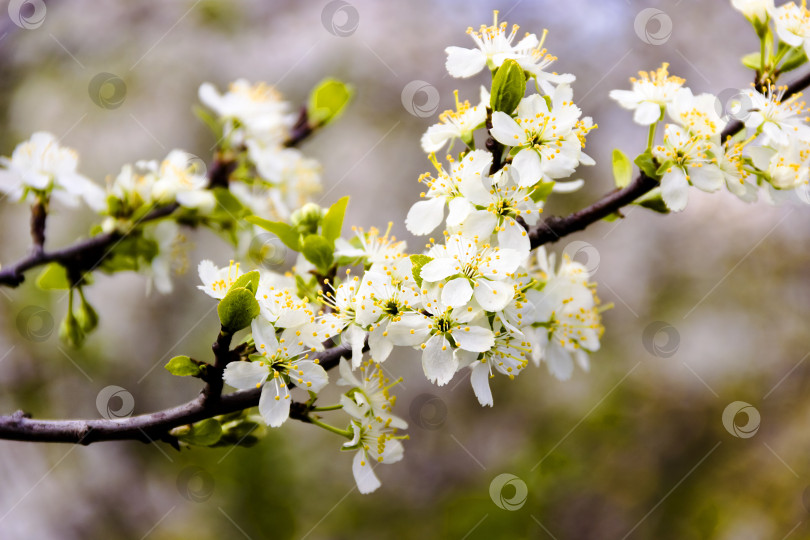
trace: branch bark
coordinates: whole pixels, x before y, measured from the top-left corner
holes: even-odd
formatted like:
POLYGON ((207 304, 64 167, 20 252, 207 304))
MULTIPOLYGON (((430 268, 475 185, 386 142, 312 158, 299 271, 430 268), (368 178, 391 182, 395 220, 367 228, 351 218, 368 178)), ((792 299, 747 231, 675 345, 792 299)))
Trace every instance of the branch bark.
MULTIPOLYGON (((219 396, 217 400, 209 400, 204 390, 196 399, 178 406, 148 414, 115 419, 75 420, 34 420, 21 411, 5 416, 0 416, 0 439, 34 442, 70 443, 86 445, 96 442, 119 440, 136 440, 148 443, 161 440, 171 442, 170 429, 217 416, 242 410, 258 405, 261 390, 257 388, 219 396)), ((352 348, 347 344, 334 347, 313 355, 326 370, 336 367, 342 357, 350 358, 352 348)))

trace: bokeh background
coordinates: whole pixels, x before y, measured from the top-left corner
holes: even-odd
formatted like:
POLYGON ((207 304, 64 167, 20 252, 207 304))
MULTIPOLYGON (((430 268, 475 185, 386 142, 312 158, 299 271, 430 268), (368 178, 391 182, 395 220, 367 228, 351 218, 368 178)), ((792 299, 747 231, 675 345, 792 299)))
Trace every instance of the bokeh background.
MULTIPOLYGON (((406 377, 398 389, 397 411, 411 423, 404 461, 378 469, 384 486, 373 495, 358 495, 351 474, 351 456, 338 451, 340 439, 292 420, 251 449, 183 449, 127 442, 74 446, 0 442, 0 538, 174 538, 356 538, 749 539, 810 538, 810 362, 808 258, 810 208, 743 203, 726 193, 706 194, 693 190, 685 213, 663 216, 635 207, 623 220, 596 225, 551 247, 558 252, 573 240, 589 243, 578 258, 594 271, 602 301, 616 305, 603 316, 607 330, 590 372, 561 383, 533 366, 515 380, 493 379, 495 408, 481 408, 461 372, 446 388, 427 384, 415 357, 405 350, 384 364, 390 375, 406 377), (736 424, 723 425, 722 412, 739 400, 736 424)), ((587 185, 579 194, 555 198, 545 211, 562 214, 582 206, 611 189, 610 154, 615 146, 632 155, 644 149, 646 132, 606 97, 610 89, 628 87, 628 77, 666 61, 697 92, 747 87, 750 77, 738 59, 758 46, 747 22, 724 1, 551 0, 379 2, 352 0, 336 9, 326 1, 219 1, 125 2, 78 0, 48 3, 41 24, 24 30, 0 9, 0 153, 6 155, 35 130, 49 130, 82 154, 81 171, 99 181, 134 159, 159 159, 176 147, 207 157, 214 142, 191 111, 199 84, 208 80, 222 87, 239 76, 275 84, 293 104, 304 102, 310 88, 326 75, 341 78, 356 86, 356 98, 343 117, 302 147, 324 165, 324 205, 351 194, 349 222, 365 227, 394 221, 393 230, 415 248, 423 242, 407 234, 402 221, 420 190, 415 178, 430 168, 418 140, 438 112, 453 105, 453 89, 474 101, 482 79, 454 80, 443 71, 446 45, 470 46, 465 28, 490 22, 493 8, 528 32, 550 31, 546 44, 559 59, 554 69, 576 74, 575 100, 600 126, 589 137, 587 150, 598 166, 580 171, 587 185), (126 92, 117 108, 100 108, 88 85, 101 72, 122 78, 126 92), (424 92, 404 100, 403 89, 415 80, 424 92), (440 104, 428 102, 436 88, 440 104)), ((197 395, 199 383, 169 376, 161 366, 176 353, 206 358, 218 325, 212 301, 197 291, 194 270, 178 278, 171 296, 145 295, 145 278, 135 275, 99 276, 87 295, 103 315, 102 326, 81 351, 66 350, 55 332, 67 306, 63 295, 39 292, 29 278, 21 288, 0 290, 0 410, 4 415, 21 408, 41 418, 99 417, 95 398, 104 387, 118 384, 134 396, 136 414, 177 404, 197 395)), ((0 262, 12 262, 27 250, 27 208, 0 202, 0 262)), ((63 209, 49 218, 48 247, 64 245, 89 229, 91 218, 63 209)), ((202 257, 227 262, 228 247, 210 234, 189 232, 187 258, 192 269, 202 257)), ((8 10, 31 17, 34 8, 16 0, 8 10)))

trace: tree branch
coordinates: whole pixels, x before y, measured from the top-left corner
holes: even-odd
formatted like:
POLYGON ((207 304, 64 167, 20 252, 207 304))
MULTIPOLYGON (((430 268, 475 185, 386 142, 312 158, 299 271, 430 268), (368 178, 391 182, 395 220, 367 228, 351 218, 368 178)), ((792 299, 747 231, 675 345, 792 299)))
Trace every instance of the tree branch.
MULTIPOLYGON (((173 428, 198 422, 205 419, 246 409, 258 405, 261 390, 257 388, 224 395, 213 401, 207 399, 205 391, 193 400, 179 406, 148 414, 116 419, 76 420, 34 420, 21 411, 5 416, 0 416, 0 439, 34 442, 48 442, 71 443, 86 445, 96 442, 118 440, 136 440, 148 443, 161 440, 172 441, 169 432, 173 428)), ((328 370, 337 366, 341 357, 350 358, 352 348, 346 343, 314 354, 313 357, 319 359, 321 366, 328 370)), ((300 419, 300 415, 291 413, 292 417, 300 419)))
MULTIPOLYGON (((109 253, 116 242, 125 237, 128 233, 115 231, 107 233, 103 233, 60 250, 48 251, 36 249, 28 256, 11 265, 0 269, 0 285, 16 287, 22 283, 25 278, 24 273, 30 269, 54 262, 59 263, 70 270, 69 274, 78 274, 96 267, 109 253)), ((178 208, 178 204, 175 203, 155 209, 133 225, 133 229, 141 224, 168 216, 178 208)))
MULTIPOLYGON (((593 204, 566 217, 549 216, 528 231, 532 249, 548 243, 554 242, 567 235, 582 230, 633 202, 659 185, 659 182, 640 173, 627 187, 609 193, 593 204)), ((786 87, 785 98, 798 93, 810 85, 810 72, 786 87)), ((740 131, 745 127, 740 120, 734 120, 726 126, 721 135, 722 142, 740 131)))

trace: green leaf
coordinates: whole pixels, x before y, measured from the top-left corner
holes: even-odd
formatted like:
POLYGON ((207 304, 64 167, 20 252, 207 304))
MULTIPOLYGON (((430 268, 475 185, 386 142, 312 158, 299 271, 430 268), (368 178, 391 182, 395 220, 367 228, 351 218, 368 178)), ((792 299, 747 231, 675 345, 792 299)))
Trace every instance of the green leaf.
POLYGON ((258 316, 260 311, 259 305, 255 298, 254 293, 243 287, 232 287, 220 302, 217 308, 219 318, 223 328, 230 333, 234 333, 249 326, 254 318, 258 316))
POLYGON ((490 106, 493 111, 501 111, 507 114, 512 114, 523 97, 526 89, 526 79, 523 68, 513 59, 506 59, 498 69, 493 78, 490 106))
POLYGON ((341 235, 341 231, 348 202, 350 197, 345 196, 332 205, 323 217, 322 226, 322 234, 327 240, 333 243, 341 235))
POLYGON ((212 190, 217 203, 215 211, 224 213, 234 219, 247 215, 251 213, 228 189, 221 187, 216 187, 212 190))
POLYGON ((633 204, 635 204, 659 213, 666 214, 670 213, 670 211, 663 200, 660 188, 655 188, 634 202, 633 204))
POLYGON ((741 60, 743 65, 748 68, 755 70, 759 70, 761 67, 761 57, 760 52, 755 52, 743 56, 741 60))
POLYGON ((308 261, 315 265, 320 273, 327 274, 334 260, 334 244, 322 236, 316 235, 309 235, 304 238, 301 249, 301 252, 308 261))
POLYGON ((646 176, 655 179, 661 179, 657 174, 658 167, 650 151, 646 151, 635 158, 634 162, 646 176))
POLYGON ((245 219, 250 223, 258 226, 277 235, 282 242, 289 248, 299 252, 301 251, 300 234, 295 228, 284 222, 275 222, 255 216, 249 216, 245 219))
POLYGON ((222 140, 223 132, 222 126, 217 117, 210 111, 200 106, 194 106, 193 109, 194 114, 201 120, 202 120, 211 131, 216 140, 218 141, 222 140))
POLYGON ((628 157, 619 149, 614 149, 612 155, 612 162, 614 179, 616 187, 623 188, 631 183, 633 166, 628 157))
POLYGON ((801 66, 808 61, 807 55, 803 49, 793 49, 785 55, 779 67, 779 72, 788 72, 801 66))
POLYGON ((40 274, 36 280, 36 284, 40 289, 47 290, 66 290, 70 288, 70 282, 68 278, 66 269, 61 265, 57 263, 50 263, 40 274))
POLYGON ((222 436, 222 428, 219 421, 213 418, 208 418, 192 425, 176 428, 170 432, 180 440, 188 444, 200 446, 210 446, 216 444, 222 436))
POLYGON ((336 79, 328 78, 320 82, 313 90, 310 96, 307 114, 310 122, 314 125, 318 126, 327 124, 339 116, 348 104, 353 94, 353 89, 348 85, 336 79))
POLYGON ((251 292, 255 294, 258 288, 259 281, 260 275, 258 271, 252 271, 247 273, 240 276, 232 285, 233 288, 237 288, 240 287, 248 289, 251 292))
POLYGON ((410 259, 412 264, 412 273, 417 286, 421 288, 423 281, 421 277, 421 269, 424 265, 433 260, 433 258, 426 255, 418 254, 410 255, 410 259))
POLYGON ((530 195, 534 202, 545 202, 552 192, 554 187, 555 182, 540 182, 533 191, 530 195))
POLYGON ((202 363, 195 361, 187 356, 175 356, 163 367, 173 375, 180 376, 200 377, 203 371, 202 363))

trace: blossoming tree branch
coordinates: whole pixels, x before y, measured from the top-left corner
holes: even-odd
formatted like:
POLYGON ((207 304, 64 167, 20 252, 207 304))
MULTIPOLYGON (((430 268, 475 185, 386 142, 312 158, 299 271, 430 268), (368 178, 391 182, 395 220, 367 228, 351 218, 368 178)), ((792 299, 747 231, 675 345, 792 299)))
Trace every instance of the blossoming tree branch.
POLYGON ((429 237, 425 249, 410 252, 386 230, 352 228, 353 236, 342 237, 348 197, 325 209, 309 201, 320 188, 320 165, 295 147, 339 116, 353 93, 343 82, 327 79, 312 91, 308 104, 296 114, 273 87, 237 80, 223 94, 208 82, 200 87, 201 115, 219 140, 210 167, 189 153, 174 149, 164 160, 129 163, 103 187, 78 173, 78 156, 47 133, 36 133, 1 161, 0 187, 8 200, 31 206, 31 248, 28 256, 0 268, 0 284, 15 288, 36 269, 39 288, 68 290, 69 306, 59 332, 64 342, 79 348, 100 320, 87 298, 95 274, 140 271, 160 294, 171 291, 176 249, 185 228, 207 228, 232 242, 235 255, 198 263, 199 290, 216 302, 221 329, 214 341, 212 362, 178 355, 164 367, 173 375, 200 378, 203 387, 198 398, 170 409, 132 417, 85 420, 38 420, 21 411, 0 418, 0 438, 25 441, 80 443, 126 439, 183 446, 218 446, 254 443, 264 431, 294 419, 332 432, 352 457, 352 471, 359 490, 366 494, 381 486, 374 468, 402 460, 407 423, 394 413, 396 381, 388 381, 380 364, 397 360, 396 348, 416 348, 426 379, 440 387, 469 369, 472 390, 482 406, 493 406, 490 378, 518 376, 524 369, 542 364, 559 380, 569 379, 577 366, 586 371, 602 337, 601 305, 586 267, 568 258, 548 253, 544 246, 599 221, 622 218, 621 209, 633 203, 663 213, 684 211, 693 187, 708 192, 726 189, 747 203, 761 197, 773 204, 810 201, 810 134, 800 91, 810 83, 810 75, 778 87, 780 76, 805 64, 810 46, 810 11, 791 2, 775 9, 771 0, 731 0, 749 21, 762 45, 742 61, 754 71, 754 83, 725 105, 713 94, 695 94, 664 65, 631 79, 631 88, 613 90, 609 96, 633 114, 633 121, 648 130, 647 144, 633 160, 615 149, 612 166, 616 189, 588 207, 564 217, 542 217, 546 201, 581 188, 576 171, 595 162, 584 151, 588 134, 598 126, 574 103, 574 75, 550 72, 554 57, 534 33, 518 38, 518 27, 497 21, 468 32, 473 48, 447 47, 446 70, 456 79, 488 75, 472 103, 455 95, 456 109, 443 112, 420 140, 433 169, 419 178, 425 189, 404 222, 411 234, 429 237), (59 249, 46 248, 48 216, 53 209, 97 213, 101 219, 85 239, 59 249), (285 248, 298 257, 289 272, 277 272, 285 248), (343 388, 337 402, 319 398, 330 383, 343 388), (258 234, 272 239, 255 246, 258 234))

